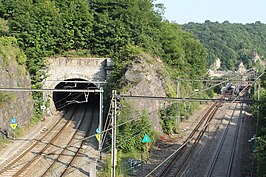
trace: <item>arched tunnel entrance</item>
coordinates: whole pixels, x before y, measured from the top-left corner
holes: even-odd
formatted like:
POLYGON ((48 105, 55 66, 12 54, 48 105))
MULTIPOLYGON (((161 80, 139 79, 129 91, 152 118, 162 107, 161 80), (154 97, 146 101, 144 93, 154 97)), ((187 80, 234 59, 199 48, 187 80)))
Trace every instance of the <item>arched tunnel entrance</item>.
MULTIPOLYGON (((75 123, 75 127, 83 127, 78 129, 84 132, 88 136, 95 134, 95 130, 99 127, 102 132, 101 126, 102 128, 102 102, 103 92, 99 92, 99 88, 94 84, 82 79, 69 79, 62 81, 56 85, 55 90, 65 90, 63 91, 54 91, 52 96, 54 104, 56 109, 63 112, 63 118, 68 120, 72 119, 75 123), (86 124, 81 126, 80 124, 86 124), (83 91, 80 90, 85 90, 83 91)), ((88 142, 96 148, 99 144, 95 138, 93 138, 88 142)))
POLYGON ((94 90, 98 89, 96 85, 85 80, 81 79, 69 79, 64 81, 63 81, 56 85, 55 89, 61 89, 72 90, 68 92, 53 92, 53 98, 54 104, 57 110, 62 110, 69 106, 77 104, 85 103, 83 104, 89 104, 89 100, 93 99, 97 99, 92 102, 96 103, 94 101, 99 102, 99 93, 87 92, 77 92, 73 91, 76 89, 81 90, 94 90))

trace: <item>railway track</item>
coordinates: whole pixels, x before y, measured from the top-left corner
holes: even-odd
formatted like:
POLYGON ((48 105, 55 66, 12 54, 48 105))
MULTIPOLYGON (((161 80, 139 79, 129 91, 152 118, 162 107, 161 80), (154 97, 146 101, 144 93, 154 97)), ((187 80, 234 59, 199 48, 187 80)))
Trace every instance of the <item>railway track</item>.
POLYGON ((241 124, 241 118, 243 107, 243 103, 241 104, 240 113, 240 117, 236 116, 234 118, 234 113, 237 107, 237 104, 233 112, 224 132, 222 136, 222 138, 217 149, 209 169, 207 176, 209 177, 228 176, 232 176, 232 171, 234 159, 234 155, 236 151, 236 147, 239 135, 240 128, 241 124))
MULTIPOLYGON (((83 165, 81 165, 82 160, 81 160, 82 158, 84 162, 84 156, 93 159, 95 155, 95 149, 93 149, 93 144, 98 146, 98 142, 93 141, 92 139, 86 139, 85 141, 83 136, 83 141, 82 141, 80 146, 76 152, 74 157, 68 164, 61 176, 67 176, 71 174, 73 174, 75 175, 73 176, 78 176, 73 173, 83 165), (90 154, 87 153, 87 151, 90 151, 90 154)), ((98 127, 98 122, 96 121, 90 121, 86 128, 87 129, 86 134, 86 136, 90 136, 95 134, 94 130, 98 127)), ((98 118, 99 116, 99 108, 96 103, 93 106, 91 120, 96 120, 94 119, 95 117, 98 118)), ((88 176, 93 176, 93 174, 91 173, 86 173, 85 171, 85 175, 88 176)), ((86 164, 89 162, 85 161, 85 165, 86 164)), ((97 154, 98 156, 98 152, 97 150, 97 154)))
POLYGON ((77 158, 83 156, 82 148, 83 146, 86 142, 85 140, 81 141, 82 138, 83 140, 85 136, 88 135, 88 131, 92 129, 93 123, 93 118, 95 115, 94 109, 89 108, 87 108, 91 110, 87 110, 82 121, 79 125, 79 128, 77 128, 73 136, 66 146, 63 149, 57 157, 53 159, 52 163, 50 165, 41 176, 66 176, 79 167, 75 167, 75 163, 77 158), (83 132, 77 129, 83 129, 87 131, 83 132))
POLYGON ((216 102, 211 105, 203 116, 199 122, 188 137, 187 137, 182 146, 169 161, 168 163, 156 176, 164 177, 165 176, 177 176, 181 173, 191 157, 193 150, 197 145, 207 128, 210 122, 219 108, 223 104, 220 102, 216 102), (193 144, 191 142, 194 140, 193 144))
POLYGON ((19 155, 12 161, 2 168, 0 172, 0 176, 6 177, 9 176, 24 176, 25 173, 29 166, 31 165, 42 156, 46 149, 48 149, 59 137, 59 136, 64 129, 70 125, 71 119, 75 113, 74 110, 69 110, 65 115, 66 120, 62 118, 57 121, 41 138, 36 141, 28 148, 19 155))
POLYGON ((0 177, 19 176, 57 176, 80 175, 89 174, 96 175, 96 162, 98 153, 97 152, 98 143, 96 138, 89 139, 85 139, 86 136, 90 136, 94 134, 99 122, 98 121, 99 114, 98 101, 95 102, 95 96, 89 100, 95 104, 80 104, 72 109, 73 108, 68 108, 64 118, 60 118, 53 126, 49 128, 41 138, 39 138, 26 149, 22 152, 18 152, 17 158, 16 158, 0 169, 0 177), (88 166, 88 159, 93 160, 88 166), (89 169, 93 167, 93 171, 89 169), (81 163, 83 164, 81 169, 81 163))
MULTIPOLYGON (((16 172, 17 171, 21 168, 28 163, 30 163, 28 159, 29 159, 28 155, 29 156, 32 158, 33 158, 38 155, 36 153, 32 153, 36 151, 36 148, 38 148, 41 146, 50 139, 51 139, 56 136, 57 132, 64 128, 66 125, 68 121, 69 120, 67 120, 60 118, 55 123, 49 130, 45 132, 46 133, 42 136, 32 144, 25 150, 21 151, 23 152, 18 152, 19 155, 10 162, 9 162, 4 166, 1 168, 0 172, 0 176, 6 177, 7 176, 14 176, 16 172)), ((65 118, 68 119, 69 119, 73 116, 74 112, 75 111, 71 110, 67 112, 66 111, 65 118)))

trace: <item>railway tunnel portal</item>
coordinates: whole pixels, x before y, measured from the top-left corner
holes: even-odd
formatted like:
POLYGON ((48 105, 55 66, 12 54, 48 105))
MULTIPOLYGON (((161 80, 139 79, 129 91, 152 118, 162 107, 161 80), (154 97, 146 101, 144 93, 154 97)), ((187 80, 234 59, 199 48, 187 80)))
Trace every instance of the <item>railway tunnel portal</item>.
POLYGON ((48 101, 50 104, 49 111, 60 110, 68 105, 83 103, 87 102, 90 95, 100 94, 95 91, 98 90, 105 84, 113 65, 112 59, 108 58, 90 58, 78 57, 74 58, 62 57, 58 57, 56 58, 49 58, 48 61, 47 68, 45 69, 46 77, 43 83, 43 89, 69 90, 69 92, 65 91, 63 92, 55 91, 51 91, 44 93, 44 101, 48 101), (88 90, 88 92, 75 92, 76 88, 78 90, 88 90))
MULTIPOLYGON (((94 134, 97 127, 102 131, 103 117, 103 87, 107 80, 110 72, 112 68, 113 64, 112 60, 108 58, 74 58, 61 57, 57 58, 50 58, 45 71, 46 77, 43 81, 43 89, 50 90, 43 93, 44 98, 43 111, 44 116, 48 114, 51 114, 57 111, 62 111, 66 113, 77 108, 84 107, 89 108, 83 113, 87 115, 89 114, 94 116, 87 119, 92 119, 90 124, 89 131, 84 129, 81 130, 85 132, 90 132, 88 135, 94 134), (50 105, 47 109, 45 105, 50 105), (50 104, 46 104, 47 101, 50 104)), ((78 111, 76 117, 79 117, 80 113, 78 111)), ((74 123, 77 125, 78 121, 74 123)))

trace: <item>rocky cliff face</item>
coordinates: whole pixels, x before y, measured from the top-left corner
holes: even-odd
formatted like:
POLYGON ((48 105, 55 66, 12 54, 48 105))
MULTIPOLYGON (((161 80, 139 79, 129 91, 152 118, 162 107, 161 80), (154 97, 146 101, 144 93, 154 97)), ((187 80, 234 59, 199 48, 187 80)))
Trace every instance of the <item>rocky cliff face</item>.
MULTIPOLYGON (((161 60, 157 58, 157 59, 151 57, 147 55, 143 55, 138 57, 128 66, 126 71, 122 79, 124 83, 127 83, 127 85, 124 89, 121 94, 136 96, 147 96, 162 97, 166 97, 169 89, 168 88, 169 84, 171 84, 171 81, 165 69, 161 60)), ((133 99, 129 101, 131 101, 134 103, 134 107, 139 110, 145 110, 148 112, 155 131, 162 133, 161 126, 159 122, 159 110, 165 107, 168 104, 164 101, 160 100, 138 99, 133 99)))
MULTIPOLYGON (((0 88, 15 88, 20 87, 29 88, 31 87, 30 82, 30 78, 28 73, 26 70, 24 65, 18 63, 18 59, 21 57, 25 57, 17 46, 16 42, 12 39, 5 38, 1 37, 0 40, 0 88)), ((12 92, 0 91, 0 129, 10 131, 12 130, 10 125, 12 117, 16 118, 18 127, 21 127, 29 122, 31 116, 33 112, 33 102, 32 98, 31 93, 27 92, 12 92)))

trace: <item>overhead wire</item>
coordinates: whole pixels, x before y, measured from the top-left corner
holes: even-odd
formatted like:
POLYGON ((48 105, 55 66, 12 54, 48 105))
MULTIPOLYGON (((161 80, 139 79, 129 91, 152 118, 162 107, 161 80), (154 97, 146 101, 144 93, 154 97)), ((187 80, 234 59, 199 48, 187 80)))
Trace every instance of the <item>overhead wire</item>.
MULTIPOLYGON (((112 128, 116 128, 128 123, 133 121, 137 121, 141 119, 142 118, 141 114, 140 116, 137 116, 137 117, 124 122, 115 126, 116 127, 108 128, 107 129, 102 131, 101 133, 105 133, 111 130, 112 130, 112 128)), ((82 139, 79 140, 82 141, 88 140, 96 136, 96 134, 92 134, 94 135, 91 135, 82 139)), ((219 85, 220 85, 231 80, 230 78, 229 80, 227 80, 221 83, 217 84, 214 86, 212 86, 212 88, 219 85)), ((161 109, 154 109, 154 110, 149 112, 148 114, 151 114, 161 109)), ((172 156, 163 161, 163 163, 173 156, 176 152, 174 152, 173 155, 170 155, 172 156)), ((77 143, 74 143, 67 146, 71 146, 77 143)), ((205 91, 211 89, 211 88, 207 88, 206 90, 205 88, 205 91)), ((108 148, 108 146, 105 148, 103 149, 108 149, 110 146, 108 148)), ((253 82, 254 84, 257 79, 253 82)), ((236 76, 232 78, 238 77, 236 76)), ((195 93, 197 94, 200 92, 195 93)), ((196 94, 191 94, 194 95, 196 94)), ((110 111, 110 106, 109 109, 110 111)), ((260 75, 259 77, 261 77, 260 75)), ((67 147, 66 145, 65 147, 67 147)))
MULTIPOLYGON (((142 115, 138 116, 137 117, 124 122, 115 126, 115 128, 119 127, 130 122, 139 120, 143 117, 141 116, 142 115)), ((229 81, 230 80, 225 80, 227 81, 222 82, 211 87, 203 90, 201 90, 201 92, 206 91, 214 87, 222 84, 229 81)), ((80 140, 82 141, 87 140, 91 138, 95 137, 96 134, 93 134, 93 135, 86 137, 80 140)), ((147 114, 151 114, 161 109, 155 109, 151 111, 147 114)), ((107 128, 107 129, 102 131, 101 133, 107 132, 113 129, 111 128, 107 128)), ((195 93, 190 96, 193 96, 199 93, 199 92, 195 93)), ((67 146, 70 146, 76 144, 74 143, 69 145, 67 146)), ((256 81, 258 79, 257 77, 256 81)), ((65 147, 67 147, 66 145, 65 147)))
MULTIPOLYGON (((147 177, 153 173, 154 172, 168 160, 181 149, 182 146, 183 148, 184 143, 183 145, 171 154, 162 162, 158 165, 144 177, 147 177)), ((256 79, 255 79, 251 85, 253 85, 264 73, 264 72, 256 79)), ((233 102, 234 104, 234 100, 236 100, 238 96, 229 104, 228 108, 229 107, 230 107, 233 102)), ((209 125, 209 123, 206 125, 205 126, 209 125)), ((228 107, 224 108, 224 111, 226 108, 228 107)), ((187 143, 186 141, 185 146, 187 143)), ((243 88, 242 92, 244 90, 243 88)), ((248 87, 247 85, 246 87, 248 87)))

